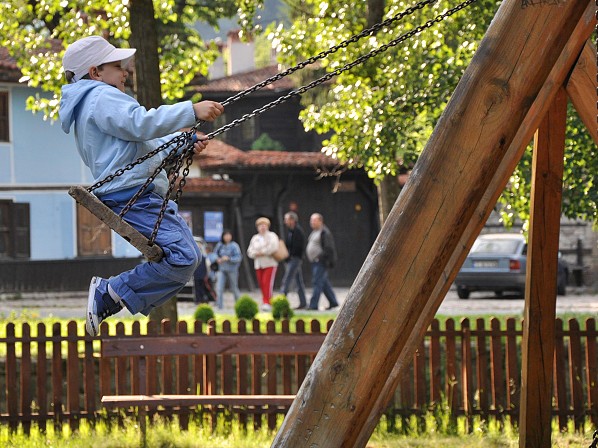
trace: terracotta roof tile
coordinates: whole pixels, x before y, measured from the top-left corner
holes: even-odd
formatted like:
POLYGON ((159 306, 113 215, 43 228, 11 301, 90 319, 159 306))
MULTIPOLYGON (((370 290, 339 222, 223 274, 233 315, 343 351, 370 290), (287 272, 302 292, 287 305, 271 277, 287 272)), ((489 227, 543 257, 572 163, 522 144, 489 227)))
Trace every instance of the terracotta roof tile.
POLYGON ((318 152, 297 152, 275 151, 249 151, 245 152, 218 140, 213 140, 201 154, 195 157, 200 167, 205 170, 242 169, 252 168, 257 169, 264 169, 273 168, 277 169, 294 168, 315 168, 334 167, 339 164, 337 160, 322 153, 318 152))
POLYGON ((20 70, 18 68, 15 60, 9 55, 8 50, 4 47, 0 47, 0 81, 7 82, 18 82, 22 75, 20 70))
MULTIPOLYGON (((192 90, 203 93, 212 92, 239 92, 247 89, 275 75, 280 71, 277 65, 273 65, 267 67, 247 72, 215 79, 211 80, 206 83, 192 87, 192 90)), ((288 75, 280 80, 266 86, 259 90, 269 90, 274 91, 287 90, 291 90, 297 86, 288 75)))
POLYGON ((187 177, 184 192, 221 193, 225 192, 234 193, 242 193, 242 186, 240 183, 218 179, 206 178, 197 178, 187 177))

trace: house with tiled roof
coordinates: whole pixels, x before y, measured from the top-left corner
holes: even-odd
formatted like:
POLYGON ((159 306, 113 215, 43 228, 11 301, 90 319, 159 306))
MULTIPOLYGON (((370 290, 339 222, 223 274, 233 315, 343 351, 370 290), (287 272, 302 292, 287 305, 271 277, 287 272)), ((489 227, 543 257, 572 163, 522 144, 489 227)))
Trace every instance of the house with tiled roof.
MULTIPOLYGON (((379 231, 377 193, 373 183, 362 170, 349 170, 335 159, 322 153, 322 136, 305 131, 299 117, 302 106, 298 97, 292 98, 248 120, 218 136, 221 142, 214 141, 196 158, 203 173, 208 173, 219 178, 232 180, 242 185, 242 192, 225 215, 231 217, 225 224, 235 231, 242 248, 255 232, 254 223, 258 216, 267 216, 273 223, 272 230, 280 234, 284 231, 282 219, 285 212, 292 209, 298 212, 301 225, 309 232, 309 216, 316 211, 323 214, 327 225, 334 231, 340 256, 338 266, 329 274, 336 284, 351 285, 379 231), (263 150, 251 150, 252 144, 264 134, 283 145, 285 151, 263 150)), ((199 93, 203 98, 222 102, 278 74, 279 66, 272 65, 263 68, 241 71, 232 75, 213 79, 190 87, 190 95, 199 93)), ((286 76, 227 105, 224 114, 215 122, 206 124, 205 131, 209 132, 242 117, 298 88, 292 77, 286 76)), ((305 266, 306 278, 310 278, 309 266, 305 266)))
MULTIPOLYGON (((307 132, 298 118, 302 107, 299 96, 295 96, 229 130, 220 136, 223 141, 233 146, 244 150, 251 148, 253 143, 266 133, 271 139, 281 143, 285 150, 292 152, 300 151, 316 152, 320 150, 323 137, 312 131, 307 132)), ((201 84, 190 86, 188 95, 200 94, 202 98, 222 102, 228 99, 234 95, 278 74, 280 70, 279 65, 271 65, 267 67, 246 71, 229 76, 213 79, 201 84)), ((237 100, 225 108, 224 114, 215 123, 207 123, 205 129, 211 131, 240 118, 273 101, 287 94, 297 87, 290 75, 245 96, 237 100)))
MULTIPOLYGON (((298 101, 278 106, 268 113, 247 121, 246 126, 223 134, 198 156, 191 168, 180 203, 180 210, 197 236, 214 235, 214 228, 232 228, 244 250, 253 234, 255 217, 265 215, 272 219, 274 232, 281 233, 283 213, 290 209, 298 211, 303 226, 307 232, 309 215, 315 211, 323 213, 327 223, 337 236, 339 247, 350 247, 332 274, 332 279, 350 285, 377 234, 377 203, 374 185, 361 171, 348 170, 332 158, 320 153, 319 137, 305 132, 297 117, 301 106, 298 101), (283 143, 287 151, 254 151, 249 144, 263 133, 283 143)), ((79 158, 72 135, 63 134, 58 123, 53 124, 25 109, 27 96, 44 93, 19 82, 21 74, 15 62, 4 49, 0 47, 0 294, 26 291, 85 290, 91 275, 109 276, 138 264, 142 260, 136 250, 73 200, 67 193, 71 185, 90 185, 92 176, 79 158)), ((220 100, 271 76, 277 68, 269 68, 247 71, 225 79, 216 79, 196 88, 205 98, 220 100)), ((252 95, 251 101, 240 100, 227 108, 224 118, 217 126, 253 109, 256 97, 265 103, 293 88, 290 78, 285 78, 252 95)), ((250 286, 253 272, 250 260, 245 260, 241 286, 250 286)))

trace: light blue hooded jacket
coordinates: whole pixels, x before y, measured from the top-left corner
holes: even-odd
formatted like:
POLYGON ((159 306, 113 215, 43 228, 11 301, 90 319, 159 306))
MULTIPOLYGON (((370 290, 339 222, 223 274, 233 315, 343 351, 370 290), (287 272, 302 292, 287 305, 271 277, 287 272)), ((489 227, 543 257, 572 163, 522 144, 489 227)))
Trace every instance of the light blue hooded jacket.
MULTIPOLYGON (((83 161, 90 169, 95 181, 100 180, 122 168, 176 136, 175 131, 195 124, 195 116, 192 103, 187 101, 148 110, 140 105, 135 99, 112 86, 100 81, 90 80, 81 80, 75 83, 63 86, 59 114, 63 131, 68 134, 73 124, 77 148, 83 161)), ((166 156, 172 148, 168 148, 131 169, 95 190, 95 195, 100 195, 142 185, 166 156)), ((155 192, 163 196, 167 192, 168 182, 166 174, 163 169, 153 182, 155 192)))

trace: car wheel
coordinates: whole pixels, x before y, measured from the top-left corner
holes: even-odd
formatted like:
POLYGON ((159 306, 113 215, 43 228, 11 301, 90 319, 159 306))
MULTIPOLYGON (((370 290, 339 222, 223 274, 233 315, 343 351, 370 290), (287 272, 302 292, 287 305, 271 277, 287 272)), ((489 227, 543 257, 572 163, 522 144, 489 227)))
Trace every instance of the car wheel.
POLYGON ((496 298, 497 297, 501 297, 503 296, 503 292, 502 290, 499 290, 495 291, 496 298))
POLYGON ((470 295, 470 291, 466 289, 467 288, 461 286, 457 286, 457 293, 459 298, 462 299, 468 299, 470 295))

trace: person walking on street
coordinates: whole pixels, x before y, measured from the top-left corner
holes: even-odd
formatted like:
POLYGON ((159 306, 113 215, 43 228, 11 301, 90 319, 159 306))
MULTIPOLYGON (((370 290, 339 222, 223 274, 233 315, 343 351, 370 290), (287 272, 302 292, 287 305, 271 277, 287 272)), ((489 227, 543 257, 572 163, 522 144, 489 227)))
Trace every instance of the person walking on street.
POLYGON ((265 217, 261 217, 256 220, 256 227, 258 232, 251 238, 247 251, 248 257, 254 259, 254 267, 258 283, 262 293, 262 311, 271 311, 270 299, 272 295, 273 287, 278 263, 273 257, 274 252, 278 250, 278 236, 269 230, 270 226, 270 220, 265 217))
POLYGON ((215 261, 218 265, 218 269, 216 273, 217 305, 219 309, 223 309, 225 287, 227 282, 233 294, 235 302, 239 299, 240 293, 238 286, 238 277, 239 269, 242 259, 241 249, 238 244, 233 239, 232 233, 228 230, 224 230, 221 237, 221 240, 213 250, 217 257, 215 261))
POLYGON ((285 272, 283 277, 281 291, 286 297, 294 281, 297 287, 297 291, 299 298, 299 306, 294 309, 303 309, 307 308, 307 303, 306 299, 304 282, 302 272, 302 260, 304 252, 305 236, 303 230, 298 222, 298 217, 296 213, 291 211, 284 214, 284 223, 287 229, 285 237, 285 243, 289 252, 289 257, 285 262, 285 272))
POLYGON ((321 293, 323 293, 329 302, 328 310, 338 307, 338 303, 330 282, 328 278, 328 274, 327 270, 335 265, 337 257, 333 235, 324 222, 323 216, 318 213, 313 213, 310 218, 310 227, 313 229, 308 238, 306 253, 308 259, 311 263, 312 269, 312 275, 313 291, 309 308, 312 310, 317 310, 321 293))

